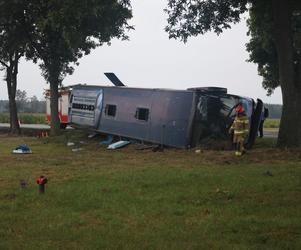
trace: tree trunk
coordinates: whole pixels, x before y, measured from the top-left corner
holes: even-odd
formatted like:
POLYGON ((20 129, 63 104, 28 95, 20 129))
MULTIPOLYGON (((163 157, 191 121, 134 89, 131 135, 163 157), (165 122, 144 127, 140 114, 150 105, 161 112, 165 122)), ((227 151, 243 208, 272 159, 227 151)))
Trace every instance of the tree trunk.
POLYGON ((20 126, 18 118, 17 107, 15 98, 16 94, 17 83, 18 65, 18 59, 16 55, 15 59, 11 58, 9 67, 6 68, 6 78, 7 86, 9 101, 10 122, 10 133, 13 134, 20 134, 21 132, 20 126))
POLYGON ((9 103, 10 121, 10 133, 13 134, 18 134, 18 136, 21 132, 18 116, 17 111, 17 107, 15 99, 9 97, 9 103))
POLYGON ((275 43, 277 51, 279 68, 280 85, 281 85, 283 104, 283 110, 280 125, 277 145, 280 147, 301 147, 301 83, 295 65, 297 63, 294 58, 293 35, 291 25, 292 9, 289 4, 289 1, 285 0, 278 0, 280 1, 273 0, 273 11, 275 35, 275 43))
POLYGON ((50 133, 52 136, 56 136, 60 134, 60 122, 58 114, 58 105, 59 95, 58 90, 59 82, 58 77, 51 77, 50 84, 50 99, 51 117, 51 128, 50 133))

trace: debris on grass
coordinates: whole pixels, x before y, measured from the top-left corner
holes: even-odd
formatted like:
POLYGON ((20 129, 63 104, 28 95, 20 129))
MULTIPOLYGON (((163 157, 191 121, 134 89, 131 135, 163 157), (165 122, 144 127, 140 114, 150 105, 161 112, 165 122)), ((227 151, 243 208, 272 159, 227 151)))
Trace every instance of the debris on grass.
POLYGON ((81 151, 84 149, 82 148, 74 148, 73 147, 72 152, 76 152, 81 151))
POLYGON ((270 177, 274 176, 269 170, 265 172, 264 175, 268 176, 272 176, 270 177))
POLYGON ((114 137, 111 135, 107 135, 107 136, 106 140, 101 141, 100 144, 104 145, 108 145, 112 144, 114 137))
POLYGON ((91 133, 93 134, 89 134, 88 137, 90 139, 95 137, 98 133, 91 133))
POLYGON ((227 190, 220 190, 218 187, 215 192, 218 193, 228 194, 230 192, 227 190))
POLYGON ((22 180, 24 179, 20 180, 20 185, 21 189, 23 189, 27 188, 28 183, 24 180, 22 180))
POLYGON ((157 146, 153 148, 152 151, 155 152, 163 152, 164 151, 164 147, 161 145, 155 145, 157 146))
POLYGON ((156 145, 141 145, 143 146, 139 145, 136 149, 137 150, 151 150, 155 148, 156 147, 158 146, 156 145))
POLYGON ((116 142, 112 144, 110 144, 107 148, 107 149, 111 149, 112 150, 121 148, 126 146, 130 144, 130 141, 120 141, 116 142))
POLYGON ((18 146, 12 151, 12 153, 17 154, 31 154, 32 152, 30 148, 25 144, 22 144, 18 146))

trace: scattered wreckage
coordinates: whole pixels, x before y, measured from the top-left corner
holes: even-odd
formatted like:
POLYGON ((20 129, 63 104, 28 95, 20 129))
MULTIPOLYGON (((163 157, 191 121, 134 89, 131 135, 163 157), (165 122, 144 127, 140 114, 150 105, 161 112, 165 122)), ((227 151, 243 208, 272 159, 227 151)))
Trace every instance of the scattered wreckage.
MULTIPOLYGON (((242 103, 247 115, 250 120, 250 132, 248 140, 246 143, 249 149, 253 144, 257 135, 263 104, 259 98, 256 103, 253 99, 230 94, 228 94, 226 88, 212 87, 207 87, 191 88, 186 90, 156 89, 126 87, 113 73, 106 73, 106 76, 112 81, 115 86, 107 86, 75 85, 70 88, 68 94, 68 103, 64 105, 64 96, 67 89, 63 89, 63 93, 59 106, 61 111, 66 113, 66 108, 68 111, 68 123, 75 127, 88 129, 109 135, 113 135, 123 138, 129 138, 151 143, 179 148, 190 148, 206 142, 207 138, 224 139, 229 141, 229 137, 228 130, 232 123, 235 116, 235 108, 238 103, 242 103)), ((66 124, 66 120, 61 119, 62 122, 66 124)))

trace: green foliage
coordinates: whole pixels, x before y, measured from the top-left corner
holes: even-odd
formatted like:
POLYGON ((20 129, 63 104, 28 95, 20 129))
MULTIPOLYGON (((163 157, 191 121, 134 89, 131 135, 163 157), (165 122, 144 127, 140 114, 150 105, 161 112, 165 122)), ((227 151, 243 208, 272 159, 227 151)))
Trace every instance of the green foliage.
POLYGON ((66 75, 72 74, 74 70, 73 66, 79 64, 78 60, 83 56, 89 54, 91 50, 105 43, 109 43, 114 38, 128 39, 124 32, 132 28, 127 22, 132 16, 130 4, 128 0, 68 0, 64 1, 52 0, 47 1, 41 0, 27 2, 24 11, 24 21, 30 25, 29 33, 30 47, 26 54, 27 58, 31 59, 36 63, 38 62, 45 80, 50 83, 51 97, 51 134, 55 135, 59 134, 58 103, 58 87, 66 75))
POLYGON ((29 37, 31 36, 30 29, 31 24, 25 21, 25 7, 30 1, 14 0, 15 1, 1 0, 0 3, 0 59, 1 69, 5 69, 5 80, 6 80, 10 112, 10 133, 19 134, 20 130, 18 122, 17 106, 16 102, 17 78, 19 62, 20 58, 25 54, 28 49, 29 37))
POLYGON ((11 67, 13 63, 18 62, 19 58, 24 54, 27 44, 26 39, 26 29, 23 25, 22 19, 24 10, 22 4, 23 1, 14 0, 16 1, 9 1, 1 0, 0 3, 0 62, 2 66, 6 68, 11 67))
MULTIPOLYGON (((258 74, 263 77, 262 86, 268 91, 268 95, 271 95, 276 87, 280 86, 278 59, 275 43, 273 21, 273 17, 271 5, 270 1, 256 1, 256 4, 253 4, 249 10, 250 16, 247 22, 249 29, 248 35, 250 36, 250 40, 247 44, 247 50, 250 54, 249 61, 258 64, 258 74)), ((301 49, 301 14, 296 14, 292 16, 292 23, 294 54, 295 62, 296 62, 301 49)))
POLYGON ((114 38, 119 38, 126 39, 125 31, 132 28, 126 23, 132 16, 129 2, 126 0, 121 1, 115 0, 88 0, 82 1, 74 0, 62 1, 53 0, 49 1, 41 1, 31 2, 27 7, 25 12, 27 21, 31 24, 32 36, 30 42, 32 50, 27 52, 27 56, 37 62, 40 58, 41 62, 40 65, 43 75, 48 82, 55 82, 60 83, 66 74, 72 74, 73 70, 72 64, 78 64, 78 59, 85 55, 89 54, 91 50, 105 43, 109 43, 114 38))
POLYGON ((80 152, 74 153, 66 144, 67 140, 75 142, 88 139, 67 133, 65 140, 47 139, 13 138, 1 137, 0 150, 1 154, 0 163, 1 180, 0 185, 0 206, 1 216, 0 225, 0 249, 42 249, 273 249, 299 249, 301 245, 299 234, 301 227, 301 198, 300 180, 301 176, 300 151, 281 151, 270 147, 276 140, 262 139, 258 148, 238 160, 232 152, 212 151, 204 151, 198 154, 193 151, 175 150, 166 150, 160 153, 148 151, 138 151, 132 146, 116 151, 109 151, 99 145, 97 141, 89 141, 80 152), (20 143, 27 143, 33 151, 33 155, 12 155, 11 150, 20 143), (39 195, 35 179, 41 174, 47 175, 48 181, 45 195, 39 195), (25 180, 28 184, 25 189, 20 189, 20 180, 25 180))
MULTIPOLYGON (((19 119, 21 124, 46 124, 46 118, 45 114, 40 114, 36 113, 32 114, 28 113, 20 113, 19 115, 19 119)), ((10 121, 9 113, 0 113, 0 123, 9 123, 10 121)))
POLYGON ((264 128, 279 128, 280 123, 280 119, 266 119, 264 123, 264 128))
POLYGON ((23 91, 19 89, 17 89, 16 94, 16 100, 22 102, 26 102, 28 100, 27 93, 24 89, 23 91))
MULTIPOLYGON (((270 96, 274 89, 280 85, 279 74, 278 60, 275 42, 272 11, 273 7, 271 1, 250 0, 248 1, 242 0, 238 1, 234 0, 222 1, 211 0, 203 1, 195 1, 169 0, 166 11, 168 15, 168 25, 165 30, 169 33, 170 38, 179 38, 185 42, 191 36, 196 36, 209 31, 213 31, 219 34, 225 29, 230 28, 230 23, 236 23, 240 21, 240 15, 248 10, 251 15, 247 22, 249 29, 248 34, 251 37, 249 43, 247 43, 247 50, 250 54, 249 61, 258 64, 258 74, 264 78, 262 84, 270 96)), ((292 17, 292 26, 294 44, 295 62, 298 62, 298 58, 301 50, 301 18, 300 9, 298 10, 297 1, 292 1, 293 6, 296 8, 292 17)))
POLYGON ((46 115, 44 114, 33 114, 21 113, 19 116, 21 124, 46 124, 46 115))
POLYGON ((240 21, 240 14, 244 13, 247 9, 246 4, 249 1, 243 0, 239 1, 235 0, 221 1, 214 1, 210 0, 204 1, 198 1, 168 0, 168 8, 165 10, 168 15, 168 25, 166 28, 170 38, 179 38, 185 42, 187 41, 188 37, 203 34, 209 31, 213 31, 219 34, 225 29, 230 28, 230 23, 236 23, 240 21))
POLYGON ((9 113, 0 113, 0 123, 9 123, 10 122, 9 113))

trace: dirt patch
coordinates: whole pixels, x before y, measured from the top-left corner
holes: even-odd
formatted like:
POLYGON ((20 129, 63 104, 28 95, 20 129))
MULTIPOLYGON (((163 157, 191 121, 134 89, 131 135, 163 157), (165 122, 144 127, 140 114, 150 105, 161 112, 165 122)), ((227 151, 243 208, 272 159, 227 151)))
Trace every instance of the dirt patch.
MULTIPOLYGON (((49 135, 49 130, 41 129, 40 129, 22 128, 21 131, 21 136, 37 137, 39 137, 43 132, 45 135, 46 131, 49 135)), ((12 135, 8 132, 10 132, 10 129, 5 127, 0 127, 0 134, 9 137, 16 137, 20 136, 20 135, 12 135)))
POLYGON ((16 199, 17 195, 13 193, 9 194, 6 194, 2 196, 3 201, 4 200, 11 201, 16 199))

